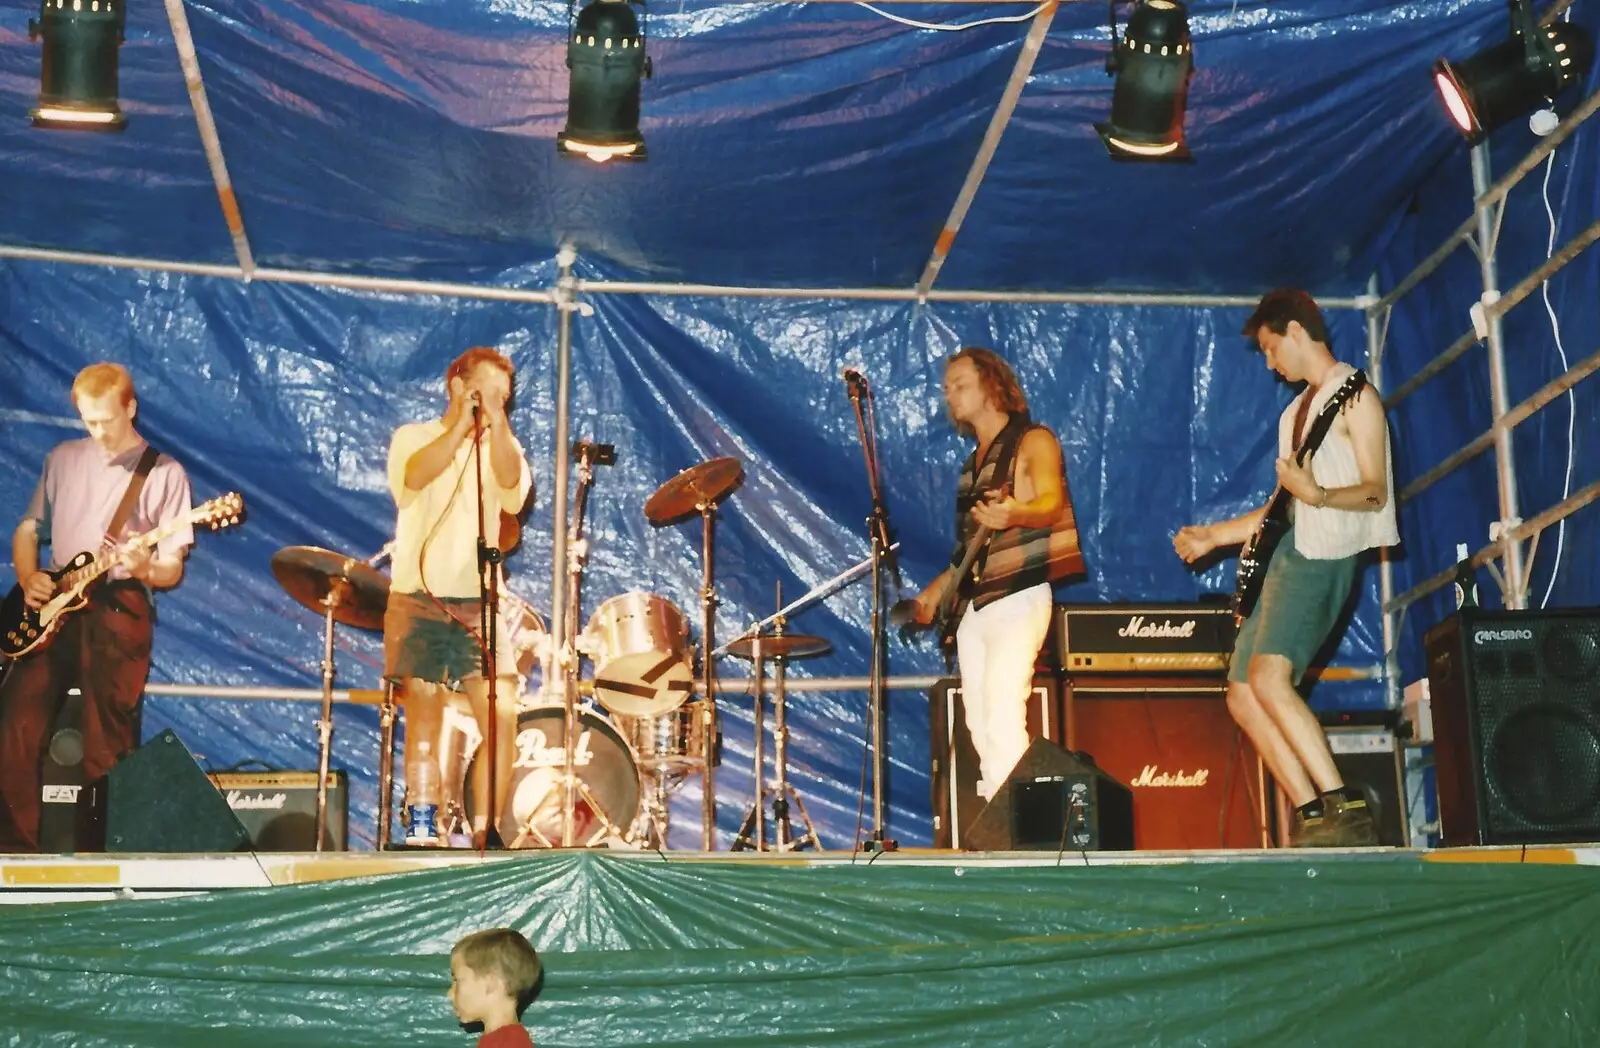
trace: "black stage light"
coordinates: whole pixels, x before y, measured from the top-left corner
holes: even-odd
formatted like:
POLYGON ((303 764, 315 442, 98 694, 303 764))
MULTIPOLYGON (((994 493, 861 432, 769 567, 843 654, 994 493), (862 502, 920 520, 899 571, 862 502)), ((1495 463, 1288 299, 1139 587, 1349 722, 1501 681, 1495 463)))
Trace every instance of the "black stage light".
POLYGON ((1578 25, 1560 21, 1543 28, 1537 26, 1528 0, 1510 0, 1510 38, 1456 64, 1441 57, 1433 67, 1434 82, 1453 124, 1472 143, 1478 143, 1497 127, 1541 105, 1586 75, 1595 53, 1590 35, 1578 25))
POLYGON ((1194 63, 1186 9, 1178 0, 1136 0, 1121 42, 1116 39, 1115 0, 1111 0, 1112 50, 1106 61, 1107 72, 1116 76, 1110 121, 1094 125, 1113 160, 1186 161, 1193 159, 1183 139, 1187 89, 1194 63))
POLYGON ((121 131, 127 122, 118 102, 118 49, 124 38, 124 0, 42 0, 39 19, 29 19, 29 39, 43 38, 39 106, 31 111, 33 125, 39 127, 121 131))
POLYGON ((641 24, 632 10, 632 2, 644 7, 642 0, 590 0, 569 24, 567 59, 570 75, 567 123, 557 138, 557 149, 564 155, 582 155, 600 163, 612 159, 645 160, 647 153, 639 127, 641 79, 651 76, 651 63, 645 52, 645 39, 641 24))

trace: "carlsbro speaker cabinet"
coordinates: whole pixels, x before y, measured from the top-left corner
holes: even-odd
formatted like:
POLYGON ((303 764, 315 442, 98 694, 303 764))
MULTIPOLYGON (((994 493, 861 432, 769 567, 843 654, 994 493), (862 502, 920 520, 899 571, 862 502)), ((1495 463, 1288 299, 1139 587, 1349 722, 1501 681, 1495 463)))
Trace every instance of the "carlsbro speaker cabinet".
POLYGON ((1429 630, 1425 638, 1434 728, 1434 750, 1443 845, 1600 842, 1600 608, 1537 611, 1464 610, 1429 630))

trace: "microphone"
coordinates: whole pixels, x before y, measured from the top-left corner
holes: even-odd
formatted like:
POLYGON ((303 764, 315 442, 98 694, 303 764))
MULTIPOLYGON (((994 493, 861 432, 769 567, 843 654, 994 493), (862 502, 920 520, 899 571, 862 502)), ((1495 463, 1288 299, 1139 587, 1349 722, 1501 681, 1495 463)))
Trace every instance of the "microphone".
POLYGON ((469 397, 474 423, 478 423, 482 404, 481 393, 475 390, 469 393, 469 397))
POLYGON ((869 387, 868 381, 865 375, 856 367, 847 365, 842 370, 841 375, 854 394, 869 387))

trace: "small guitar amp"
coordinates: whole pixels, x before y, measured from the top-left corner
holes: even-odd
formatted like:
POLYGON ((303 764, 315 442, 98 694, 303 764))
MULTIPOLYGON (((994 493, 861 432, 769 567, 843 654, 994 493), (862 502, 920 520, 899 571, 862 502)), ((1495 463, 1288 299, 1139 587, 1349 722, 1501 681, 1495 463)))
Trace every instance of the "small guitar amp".
MULTIPOLYGON (((317 776, 314 771, 269 771, 214 771, 207 774, 250 836, 254 851, 316 851, 316 812, 317 776)), ((328 772, 327 815, 324 851, 344 851, 347 846, 347 774, 341 770, 328 772)))
POLYGON ((1069 675, 1113 673, 1166 674, 1223 674, 1227 671, 1235 636, 1235 621, 1231 607, 1224 603, 1208 604, 1122 603, 1090 605, 1057 605, 1055 630, 1061 669, 1069 675))

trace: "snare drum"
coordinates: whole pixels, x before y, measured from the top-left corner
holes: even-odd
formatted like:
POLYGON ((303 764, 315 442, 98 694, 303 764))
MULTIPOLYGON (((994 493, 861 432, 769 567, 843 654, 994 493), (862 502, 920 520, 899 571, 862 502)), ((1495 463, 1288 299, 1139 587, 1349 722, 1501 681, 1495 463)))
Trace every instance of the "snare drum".
MULTIPOLYGON (((552 846, 561 846, 563 797, 560 784, 565 758, 564 707, 541 705, 519 715, 509 803, 498 824, 502 839, 509 847, 535 847, 544 844, 528 828, 532 825, 552 846)), ((607 836, 605 821, 595 810, 596 804, 621 834, 626 835, 637 817, 640 799, 640 781, 635 758, 628 743, 614 726, 596 713, 579 710, 580 733, 574 750, 574 771, 589 796, 580 790, 574 800, 574 845, 589 846, 607 836)))
POLYGON ((655 717, 618 716, 615 720, 620 731, 633 747, 641 768, 668 775, 683 775, 704 766, 704 742, 709 704, 702 700, 684 704, 676 709, 655 717))
POLYGON ((594 693, 597 701, 616 714, 639 717, 654 717, 681 706, 692 692, 693 680, 687 645, 687 627, 684 617, 671 602, 655 594, 636 592, 615 597, 603 603, 593 615, 584 634, 584 647, 595 663, 594 693))

